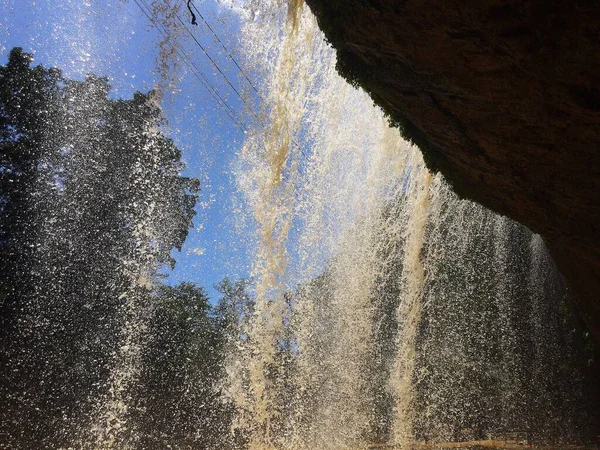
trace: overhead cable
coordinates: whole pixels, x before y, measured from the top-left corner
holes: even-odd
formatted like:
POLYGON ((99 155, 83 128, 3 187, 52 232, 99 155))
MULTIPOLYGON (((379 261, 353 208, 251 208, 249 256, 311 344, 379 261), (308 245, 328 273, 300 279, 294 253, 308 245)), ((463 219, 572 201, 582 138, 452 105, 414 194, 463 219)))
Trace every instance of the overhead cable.
POLYGON ((185 24, 179 16, 175 14, 175 16, 182 26, 192 38, 198 46, 203 52, 225 81, 231 88, 236 94, 240 100, 250 111, 256 118, 256 114, 249 105, 247 105, 246 101, 238 90, 229 79, 227 76, 208 52, 207 50, 200 42, 192 32, 185 24))
MULTIPOLYGON (((222 98, 218 91, 204 74, 189 57, 188 55, 179 48, 175 47, 176 51, 184 62, 190 67, 192 73, 201 83, 207 90, 217 104, 229 117, 236 126, 243 132, 247 131, 246 127, 241 120, 237 119, 235 113, 226 100, 222 98)), ((147 18, 155 29, 167 39, 168 39, 168 33, 157 24, 150 14, 151 9, 147 3, 143 0, 134 0, 135 3, 142 12, 147 18), (140 4, 140 1, 144 4, 148 11, 140 4)))
MULTIPOLYGON (((197 7, 196 7, 193 2, 191 4, 192 8, 196 11, 198 15, 219 43, 227 55, 232 61, 238 69, 255 92, 262 100, 262 97, 258 90, 254 85, 246 73, 238 63, 234 57, 208 22, 197 7)), ((190 4, 191 0, 189 0, 188 5, 190 4)))

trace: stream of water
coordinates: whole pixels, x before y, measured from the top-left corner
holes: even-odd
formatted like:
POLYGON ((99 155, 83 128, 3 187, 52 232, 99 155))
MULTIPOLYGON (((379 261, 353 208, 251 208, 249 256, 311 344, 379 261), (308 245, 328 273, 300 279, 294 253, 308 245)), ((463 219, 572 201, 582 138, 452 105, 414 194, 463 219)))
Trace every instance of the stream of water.
POLYGON ((259 239, 253 269, 256 284, 256 312, 241 335, 245 336, 230 368, 229 395, 238 408, 236 427, 248 435, 250 449, 356 449, 381 441, 406 449, 416 442, 466 441, 513 431, 535 429, 540 435, 573 437, 586 420, 576 411, 581 393, 575 381, 583 374, 572 372, 570 325, 564 311, 569 295, 541 240, 522 226, 470 202, 458 199, 442 178, 427 171, 418 150, 402 140, 365 93, 351 87, 335 72, 335 53, 324 40, 313 16, 301 1, 287 2, 248 2, 243 41, 252 64, 266 82, 264 120, 246 141, 237 178, 254 218, 259 239))
MULTIPOLYGON (((242 23, 240 57, 246 76, 256 80, 256 99, 241 88, 240 102, 253 121, 235 158, 233 173, 240 241, 251 242, 250 281, 240 283, 245 309, 217 340, 218 309, 199 288, 197 297, 165 297, 158 285, 173 248, 181 248, 193 219, 186 202, 197 200, 189 179, 179 179, 183 166, 173 142, 162 133, 178 131, 165 126, 158 106, 176 85, 183 52, 185 1, 155 1, 147 6, 147 17, 159 35, 156 92, 121 101, 108 96, 108 83, 97 78, 59 83, 79 90, 53 120, 71 127, 40 140, 54 160, 42 160, 38 168, 69 172, 67 179, 42 177, 28 194, 37 216, 31 221, 32 279, 39 283, 23 288, 13 313, 15 326, 1 350, 8 382, 0 384, 7 406, 0 409, 0 448, 162 449, 167 448, 206 448, 262 450, 357 450, 376 446, 411 450, 421 444, 512 438, 514 433, 530 434, 541 444, 566 445, 597 434, 598 421, 587 341, 566 285, 540 237, 519 224, 455 195, 442 176, 428 172, 418 148, 403 140, 366 93, 351 86, 335 72, 335 55, 303 0, 245 0, 231 6, 242 23), (225 348, 223 360, 205 367, 198 354, 208 360, 225 348), (102 235, 102 216, 111 213, 102 235), (116 144, 130 151, 115 152, 116 144), (162 361, 153 368, 145 361, 162 361), (191 341, 197 347, 180 349, 191 341)), ((68 2, 78 26, 56 28, 73 47, 94 23, 91 3, 81 8, 68 2)), ((72 65, 98 71, 106 69, 87 53, 72 65)), ((118 43, 104 27, 110 59, 116 59, 118 43)), ((221 107, 234 113, 235 101, 221 98, 221 107)))

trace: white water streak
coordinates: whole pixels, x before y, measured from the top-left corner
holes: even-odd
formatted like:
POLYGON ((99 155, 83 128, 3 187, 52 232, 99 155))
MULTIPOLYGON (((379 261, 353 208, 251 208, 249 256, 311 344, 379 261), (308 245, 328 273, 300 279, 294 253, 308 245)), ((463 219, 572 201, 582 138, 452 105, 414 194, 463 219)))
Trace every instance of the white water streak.
MULTIPOLYGON (((527 252, 511 239, 530 235, 527 230, 472 203, 459 200, 440 177, 428 173, 419 151, 402 140, 365 93, 350 87, 335 71, 335 54, 316 27, 315 20, 301 2, 273 2, 247 1, 243 42, 251 67, 264 78, 265 124, 258 124, 246 141, 237 170, 237 181, 254 219, 258 236, 254 269, 256 284, 256 312, 252 322, 238 332, 243 338, 228 361, 229 394, 237 406, 236 427, 248 435, 251 449, 343 450, 366 447, 377 437, 406 450, 420 439, 447 440, 462 434, 481 437, 482 430, 516 426, 523 399, 516 405, 502 407, 533 387, 524 385, 526 347, 518 348, 515 338, 528 343, 514 309, 531 301, 522 281, 527 252), (393 317, 381 316, 387 301, 394 305, 393 317), (389 343, 378 342, 382 326, 387 326, 389 343), (389 423, 387 431, 375 430, 374 423, 389 423), (503 367, 485 360, 494 357, 503 360, 503 367), (379 362, 376 374, 371 365, 379 362)), ((530 284, 538 282, 539 267, 530 284)))

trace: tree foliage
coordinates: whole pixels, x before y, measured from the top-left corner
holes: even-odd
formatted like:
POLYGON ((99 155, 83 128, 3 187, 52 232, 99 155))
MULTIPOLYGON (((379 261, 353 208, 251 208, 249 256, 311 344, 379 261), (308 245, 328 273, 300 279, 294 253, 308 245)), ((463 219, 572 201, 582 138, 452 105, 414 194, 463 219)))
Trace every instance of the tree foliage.
POLYGON ((134 418, 139 436, 139 447, 144 449, 187 448, 220 449, 227 448, 231 412, 231 408, 223 402, 218 384, 224 375, 223 358, 225 338, 219 317, 213 314, 205 290, 191 283, 183 283, 174 287, 168 286, 159 287, 154 300, 155 310, 148 327, 148 341, 143 354, 142 370, 136 390, 137 405, 134 418))
POLYGON ((163 264, 174 265, 170 251, 181 248, 192 222, 199 181, 181 176, 182 164, 180 151, 161 131, 162 115, 154 93, 136 93, 131 100, 112 99, 108 80, 91 74, 81 81, 65 78, 59 69, 32 66, 32 56, 17 48, 11 51, 7 65, 0 67, 0 309, 3 406, 0 413, 0 432, 8 438, 10 448, 55 448, 67 442, 89 418, 95 399, 103 392, 128 317, 127 300, 135 296, 141 306, 151 296, 152 286, 163 264))

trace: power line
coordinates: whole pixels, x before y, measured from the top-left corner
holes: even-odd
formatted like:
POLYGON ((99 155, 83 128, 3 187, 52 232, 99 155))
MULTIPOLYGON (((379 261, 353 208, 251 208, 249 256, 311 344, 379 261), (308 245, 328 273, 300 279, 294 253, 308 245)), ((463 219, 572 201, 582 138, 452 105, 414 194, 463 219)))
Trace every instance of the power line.
MULTIPOLYGON (((236 118, 236 114, 228 103, 220 94, 203 72, 181 48, 175 46, 175 49, 184 62, 187 64, 195 78, 198 79, 211 95, 215 101, 230 118, 236 126, 245 132, 246 128, 242 121, 236 118)), ((164 27, 160 28, 156 22, 140 5, 137 0, 134 0, 151 23, 167 40, 169 38, 164 27)), ((144 4, 148 11, 152 10, 145 0, 139 0, 144 4)))
MULTIPOLYGON (((191 5, 221 45, 223 49, 246 79, 261 100, 265 100, 263 98, 256 88, 252 83, 244 71, 230 53, 221 40, 195 5, 192 2, 191 5)), ((184 23, 178 15, 177 18, 181 24, 195 41, 228 83, 238 95, 243 104, 247 106, 251 113, 260 121, 260 119, 252 109, 241 96, 237 90, 233 86, 225 74, 221 70, 213 59, 202 45, 184 23)), ((296 146, 305 159, 309 160, 302 148, 295 139, 291 138, 291 143, 296 146)))
MULTIPOLYGON (((210 81, 189 57, 186 53, 176 47, 178 53, 193 70, 192 71, 196 77, 205 87, 213 97, 215 101, 228 115, 234 123, 244 132, 247 130, 245 125, 240 121, 235 118, 236 115, 229 104, 224 100, 210 81)), ((184 28, 209 59, 214 66, 238 96, 242 102, 259 121, 261 120, 247 103, 225 74, 219 67, 214 59, 210 56, 205 48, 198 40, 188 28, 179 16, 176 13, 175 16, 184 28)), ((134 1, 155 28, 168 40, 167 32, 159 28, 156 22, 142 7, 137 0, 134 1)), ((233 57, 228 52, 228 54, 262 100, 262 96, 252 84, 245 73, 237 63, 233 57)), ((209 27, 215 36, 219 41, 227 53, 226 47, 208 24, 205 19, 194 5, 192 5, 202 19, 209 27)), ((305 159, 309 160, 302 148, 295 139, 292 138, 292 144, 297 147, 305 159)), ((152 10, 145 0, 139 0, 144 4, 149 11, 152 10)))
MULTIPOLYGON (((196 44, 202 51, 217 70, 226 82, 236 94, 240 100, 251 113, 258 119, 259 118, 252 108, 243 97, 227 76, 219 66, 213 57, 209 53, 207 50, 196 37, 177 13, 174 14, 174 15, 185 30, 192 38, 196 44)), ((151 9, 147 4, 145 0, 140 0, 145 4, 149 11, 151 11, 151 9)))
POLYGON ((193 9, 197 12, 199 16, 210 31, 219 43, 228 56, 239 70, 252 88, 261 99, 263 98, 246 73, 238 63, 231 53, 224 44, 217 34, 213 29, 197 7, 196 7, 192 1, 191 5, 193 9))
POLYGON ((253 115, 256 119, 260 119, 256 113, 243 97, 226 75, 221 69, 216 62, 210 55, 204 46, 200 42, 196 37, 185 24, 179 16, 175 14, 175 16, 178 20, 183 28, 184 28, 207 57, 223 78, 236 94, 240 100, 253 115))
MULTIPOLYGON (((233 122, 241 131, 246 132, 246 127, 240 120, 236 118, 236 114, 226 101, 224 100, 210 81, 189 57, 179 48, 175 46, 175 49, 184 62, 190 67, 192 73, 201 83, 207 90, 213 99, 230 118, 233 122)), ((152 26, 168 40, 167 32, 159 27, 155 20, 152 17, 140 3, 140 1, 144 4, 148 11, 152 11, 147 3, 143 0, 134 0, 135 3, 150 22, 152 26)))

